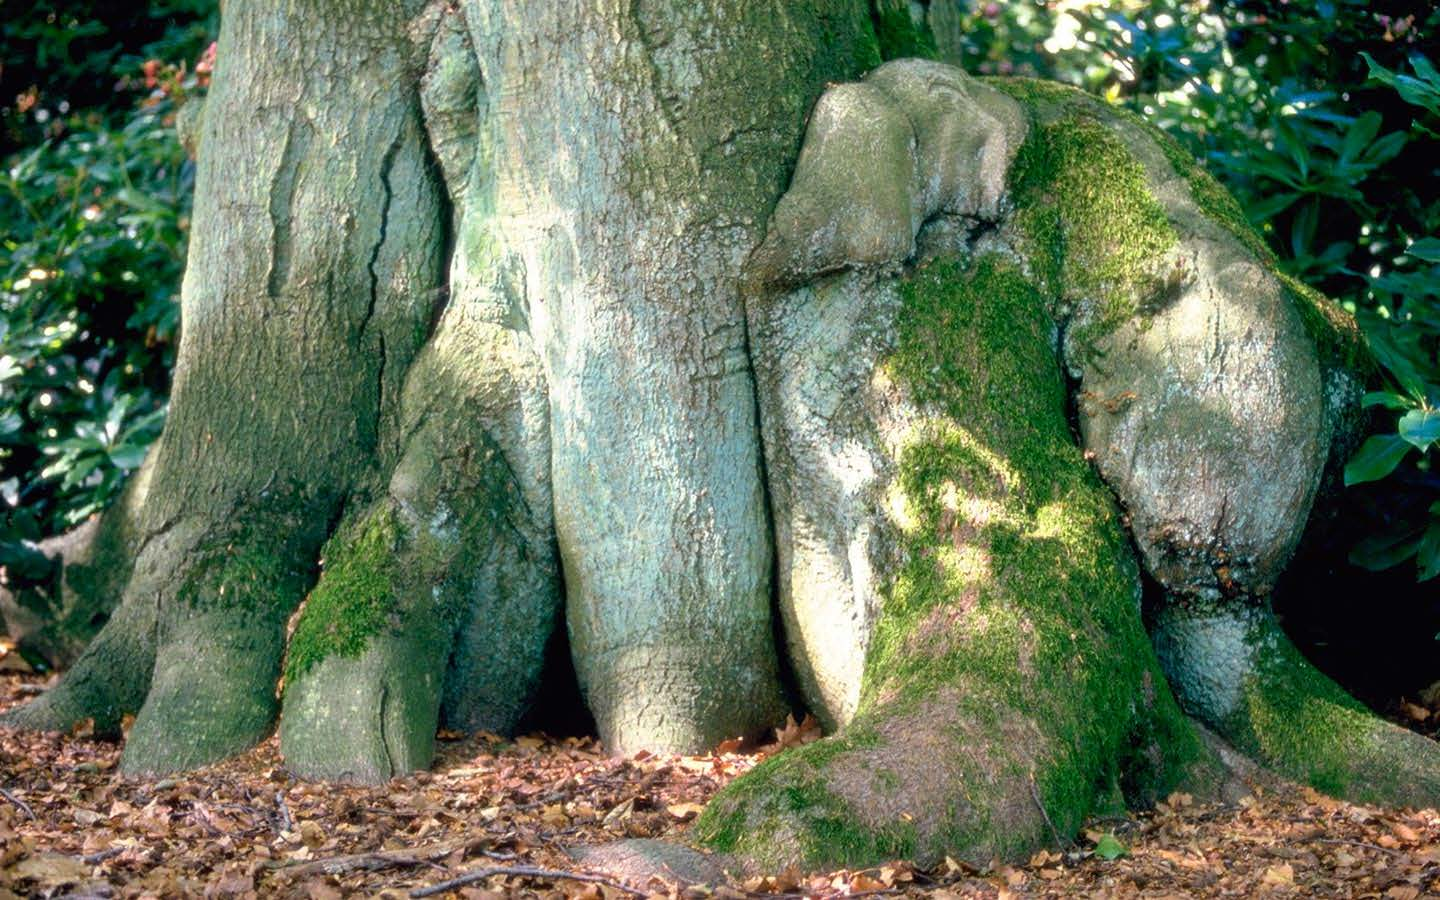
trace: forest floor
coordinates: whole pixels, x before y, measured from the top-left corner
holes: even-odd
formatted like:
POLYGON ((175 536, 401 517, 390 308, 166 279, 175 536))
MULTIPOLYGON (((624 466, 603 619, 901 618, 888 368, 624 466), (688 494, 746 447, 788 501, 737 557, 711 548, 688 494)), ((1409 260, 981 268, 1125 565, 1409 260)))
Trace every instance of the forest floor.
MULTIPOLYGON (((376 787, 307 783, 286 773, 274 738, 239 758, 184 776, 156 781, 126 778, 116 772, 121 745, 84 735, 42 735, 0 730, 0 900, 13 897, 382 897, 545 898, 886 896, 977 897, 1218 897, 1222 896, 1371 897, 1406 900, 1440 895, 1440 814, 1359 806, 1332 800, 1303 787, 1273 786, 1236 805, 1206 805, 1177 794, 1149 813, 1092 823, 1072 848, 1040 853, 1023 865, 994 864, 981 871, 948 860, 934 870, 917 870, 901 862, 861 871, 775 873, 690 885, 671 878, 625 881, 575 862, 572 849, 628 838, 684 839, 692 820, 717 789, 781 746, 814 738, 815 729, 791 725, 767 749, 690 757, 651 755, 611 758, 592 739, 441 735, 434 769, 376 787), (459 877, 469 883, 427 894, 426 889, 459 877)), ((44 680, 33 674, 0 673, 0 710, 38 693, 44 680)))

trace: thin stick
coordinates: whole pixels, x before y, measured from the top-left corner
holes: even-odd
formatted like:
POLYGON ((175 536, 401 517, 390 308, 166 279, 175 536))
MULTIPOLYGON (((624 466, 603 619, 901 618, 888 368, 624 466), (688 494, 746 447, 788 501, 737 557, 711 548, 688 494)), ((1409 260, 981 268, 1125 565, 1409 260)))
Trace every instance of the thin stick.
POLYGON ((126 848, 122 846, 117 846, 83 856, 79 859, 85 864, 94 865, 119 855, 124 852, 126 848))
POLYGON ((1058 845, 1063 846, 1074 846, 1073 841, 1063 839, 1050 817, 1042 801, 1034 778, 1032 773, 1029 779, 1029 784, 1032 798, 1058 845))
POLYGON ((1384 847, 1379 845, 1352 839, 1334 838, 1315 838, 1313 842, 1325 844, 1333 844, 1348 845, 1370 850, 1374 850, 1395 856, 1401 856, 1405 854, 1401 851, 1384 847))
POLYGON ((599 884, 638 897, 646 897, 645 893, 601 876, 585 873, 571 872, 526 866, 509 866, 479 869, 455 878, 426 887, 413 890, 408 895, 412 898, 421 898, 439 894, 493 877, 506 875, 557 880, 569 880, 599 884))
POLYGON ((356 871, 380 871, 393 868, 421 866, 434 866, 442 868, 423 856, 403 853, 382 853, 354 854, 291 864, 283 864, 276 867, 285 870, 295 876, 301 876, 319 873, 334 875, 341 875, 356 871))
POLYGON ((5 788, 0 788, 0 796, 14 805, 30 820, 33 821, 37 818, 30 806, 24 801, 5 788))

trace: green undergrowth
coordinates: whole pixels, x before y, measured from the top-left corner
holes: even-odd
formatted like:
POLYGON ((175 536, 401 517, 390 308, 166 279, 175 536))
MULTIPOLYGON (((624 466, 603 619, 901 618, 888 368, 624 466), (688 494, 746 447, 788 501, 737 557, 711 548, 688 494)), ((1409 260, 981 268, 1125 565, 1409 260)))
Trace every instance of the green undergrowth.
POLYGON ((911 13, 909 0, 870 0, 871 17, 881 57, 885 61, 904 58, 938 59, 938 53, 934 37, 927 25, 922 22, 917 23, 911 13))
POLYGON ((331 655, 358 657, 373 636, 387 626, 394 612, 400 577, 398 552, 405 533, 392 507, 383 503, 351 529, 343 529, 325 545, 325 572, 309 597, 291 639, 286 658, 285 683, 291 686, 307 671, 331 655))

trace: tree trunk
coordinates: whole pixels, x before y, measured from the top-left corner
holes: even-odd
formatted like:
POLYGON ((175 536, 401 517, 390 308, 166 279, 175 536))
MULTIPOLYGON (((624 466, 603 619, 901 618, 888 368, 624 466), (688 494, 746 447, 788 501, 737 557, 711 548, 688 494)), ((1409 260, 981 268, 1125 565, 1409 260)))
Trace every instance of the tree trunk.
POLYGON ((430 764, 436 727, 511 731, 534 699, 552 632, 563 617, 582 691, 610 750, 702 750, 775 723, 791 690, 834 734, 762 766, 726 790, 698 826, 708 844, 770 865, 1021 854, 1104 808, 1215 780, 1218 766, 1172 696, 1245 749, 1297 773, 1310 695, 1332 703, 1349 750, 1325 755, 1321 787, 1407 801, 1434 796, 1435 747, 1381 728, 1274 636, 1264 599, 1292 550, 1355 395, 1353 326, 1283 278, 1228 196, 1154 130, 1074 92, 1037 82, 977 82, 940 63, 881 56, 935 52, 936 39, 905 3, 853 2, 367 2, 229 0, 201 133, 196 207, 172 414, 143 484, 97 528, 124 535, 105 582, 120 594, 116 613, 58 687, 6 721, 54 729, 91 716, 103 732, 138 711, 123 759, 128 772, 162 772, 202 765, 252 746, 278 722, 286 764, 303 775, 376 781, 430 764), (1169 592, 1156 611, 1158 660, 1141 623, 1140 564, 1169 592), (1257 624, 1217 656, 1202 618, 1257 624), (1416 775, 1404 791, 1365 781, 1391 762, 1416 775))

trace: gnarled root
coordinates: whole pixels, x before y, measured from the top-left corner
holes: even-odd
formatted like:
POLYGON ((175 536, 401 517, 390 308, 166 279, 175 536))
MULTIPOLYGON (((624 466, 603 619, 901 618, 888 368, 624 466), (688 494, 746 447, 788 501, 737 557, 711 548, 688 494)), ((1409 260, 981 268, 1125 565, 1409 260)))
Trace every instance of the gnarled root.
MULTIPOLYGON (((1070 440, 1064 412, 1064 383, 1047 337, 1052 327, 1043 297, 1001 255, 982 255, 968 264, 939 258, 898 280, 857 273, 828 278, 776 307, 776 317, 811 303, 863 335, 883 334, 888 320, 898 333, 858 384, 831 384, 836 408, 801 410, 784 392, 766 398, 790 409, 776 433, 781 477, 798 470, 817 480, 828 448, 846 448, 850 466, 832 465, 826 490, 788 494, 790 516, 801 516, 814 533, 844 535, 861 517, 824 503, 846 487, 870 516, 844 567, 806 563, 815 543, 788 548, 798 565, 852 579, 841 592, 793 578, 790 587, 810 608, 866 591, 879 600, 867 651, 848 670, 862 673, 857 712, 832 737, 767 762, 723 791, 699 822, 702 841, 762 866, 860 865, 901 855, 932 863, 948 855, 980 862, 1019 855, 1074 832, 1085 816, 1099 809, 1149 801, 1213 763, 1164 686, 1137 613, 1138 575, 1108 495, 1070 440)), ((834 673, 836 648, 802 644, 827 655, 834 673)))
POLYGON ((1292 644, 1266 606, 1231 602, 1200 602, 1174 598, 1156 611, 1152 631, 1159 658, 1184 708, 1242 750, 1283 774, 1330 794, 1364 802, 1426 806, 1440 802, 1440 744, 1380 719, 1311 665, 1292 644))

